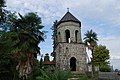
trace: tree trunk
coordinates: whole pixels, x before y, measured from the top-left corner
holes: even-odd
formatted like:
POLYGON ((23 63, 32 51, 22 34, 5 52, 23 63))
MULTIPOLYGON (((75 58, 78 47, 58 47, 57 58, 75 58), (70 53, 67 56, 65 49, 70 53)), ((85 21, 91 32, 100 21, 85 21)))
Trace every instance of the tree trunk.
POLYGON ((92 56, 91 60, 92 66, 92 76, 93 80, 95 80, 95 70, 94 61, 94 57, 93 50, 91 50, 92 52, 92 56))
POLYGON ((32 67, 34 63, 34 57, 33 53, 30 53, 29 51, 25 54, 27 54, 27 60, 24 62, 22 62, 20 56, 21 58, 22 53, 20 52, 17 53, 19 54, 18 58, 19 56, 18 61, 18 65, 16 66, 16 70, 20 71, 19 72, 19 77, 22 78, 24 79, 22 80, 26 80, 28 77, 28 76, 32 71, 32 67))

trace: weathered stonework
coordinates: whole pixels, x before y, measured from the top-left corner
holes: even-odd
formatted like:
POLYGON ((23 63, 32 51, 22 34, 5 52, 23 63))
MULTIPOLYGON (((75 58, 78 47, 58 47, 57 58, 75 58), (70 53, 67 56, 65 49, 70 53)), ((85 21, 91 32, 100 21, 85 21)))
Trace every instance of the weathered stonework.
POLYGON ((58 40, 56 41, 61 42, 66 42, 65 34, 65 30, 70 30, 71 37, 71 41, 74 42, 75 42, 75 31, 77 30, 79 35, 78 38, 78 43, 82 42, 81 37, 80 33, 81 35, 81 28, 79 24, 80 23, 76 23, 71 21, 69 22, 61 23, 57 28, 57 32, 58 40), (59 37, 59 32, 61 35, 59 37))
POLYGON ((70 69, 70 60, 72 57, 76 58, 77 62, 76 60, 76 71, 79 71, 83 73, 86 71, 86 53, 85 46, 83 44, 69 43, 70 44, 66 43, 59 43, 56 49, 56 65, 57 69, 65 70, 66 69, 70 69))
POLYGON ((81 35, 81 23, 74 17, 73 16, 71 13, 67 12, 65 16, 63 17, 61 21, 63 21, 58 23, 60 24, 56 26, 57 28, 56 40, 55 40, 57 44, 57 46, 55 48, 56 58, 55 57, 56 61, 56 68, 62 70, 66 70, 72 68, 72 71, 78 71, 82 73, 83 73, 87 70, 87 66, 85 65, 87 65, 86 56, 87 55, 85 46, 84 45, 82 42, 81 35), (67 22, 67 19, 65 18, 68 18, 66 17, 70 18, 67 22))

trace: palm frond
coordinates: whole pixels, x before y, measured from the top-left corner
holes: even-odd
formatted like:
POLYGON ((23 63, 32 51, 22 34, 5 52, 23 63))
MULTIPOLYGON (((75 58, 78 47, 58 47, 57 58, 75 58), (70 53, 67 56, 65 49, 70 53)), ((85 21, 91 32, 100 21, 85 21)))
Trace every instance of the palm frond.
POLYGON ((84 39, 85 46, 86 45, 90 47, 91 46, 92 47, 96 45, 97 45, 98 37, 97 39, 97 34, 96 33, 92 31, 92 28, 89 32, 88 30, 84 35, 86 36, 82 39, 84 39))

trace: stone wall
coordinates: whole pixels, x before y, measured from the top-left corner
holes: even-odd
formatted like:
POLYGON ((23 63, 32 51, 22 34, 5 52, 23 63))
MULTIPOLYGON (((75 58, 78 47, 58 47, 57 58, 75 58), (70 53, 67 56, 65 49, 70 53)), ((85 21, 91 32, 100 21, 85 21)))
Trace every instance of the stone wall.
POLYGON ((78 38, 78 43, 82 42, 81 35, 81 28, 79 24, 80 23, 70 22, 64 22, 66 23, 61 23, 57 28, 57 32, 58 40, 57 38, 58 42, 66 42, 65 34, 65 30, 69 30, 70 32, 70 38, 72 42, 76 42, 75 39, 75 31, 77 30, 79 35, 77 36, 78 38), (60 32, 60 36, 59 34, 60 32))
POLYGON ((87 56, 86 52, 85 47, 83 44, 73 43, 59 43, 57 47, 55 53, 56 51, 56 66, 58 69, 62 69, 62 70, 66 69, 70 69, 70 61, 71 57, 72 57, 76 58, 77 62, 76 60, 76 71, 85 72, 87 68, 86 61, 86 54, 87 56))

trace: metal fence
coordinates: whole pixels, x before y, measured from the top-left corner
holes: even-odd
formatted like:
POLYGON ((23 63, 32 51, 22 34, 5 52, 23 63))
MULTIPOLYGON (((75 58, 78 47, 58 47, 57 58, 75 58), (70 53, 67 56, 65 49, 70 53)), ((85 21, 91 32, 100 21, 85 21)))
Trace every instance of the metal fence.
POLYGON ((99 80, 120 80, 119 74, 118 76, 116 72, 99 72, 99 80))

